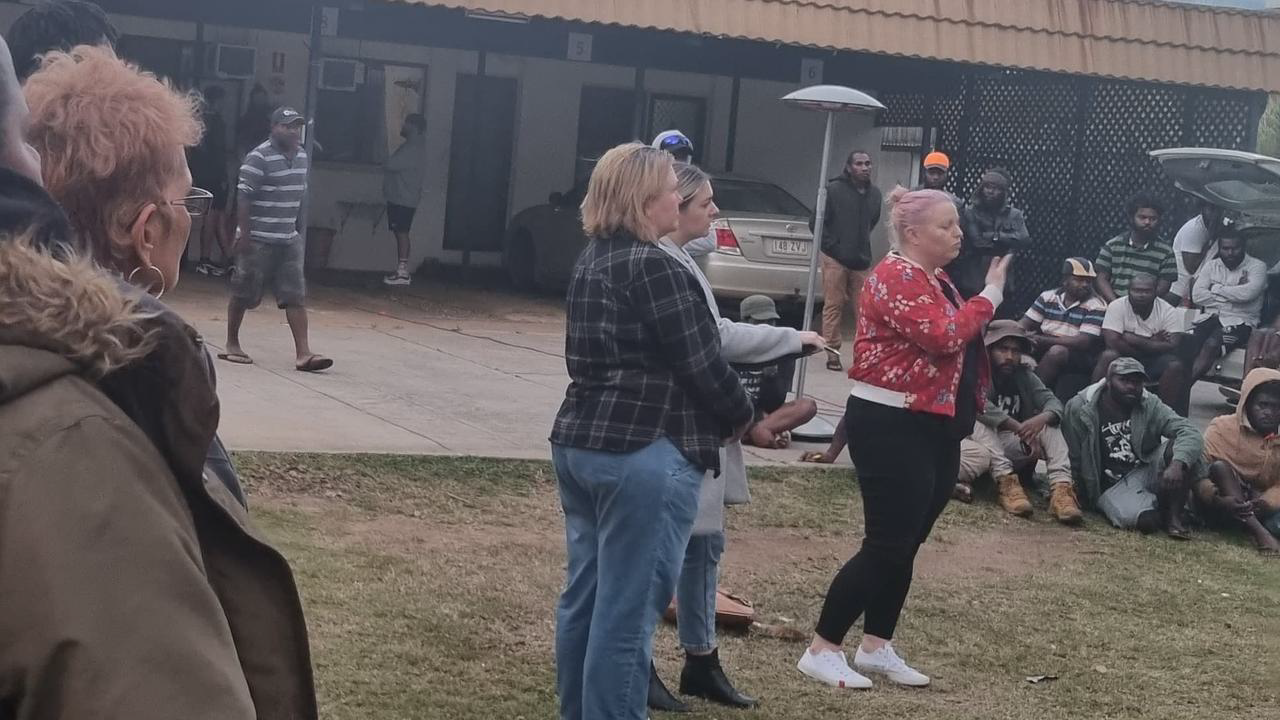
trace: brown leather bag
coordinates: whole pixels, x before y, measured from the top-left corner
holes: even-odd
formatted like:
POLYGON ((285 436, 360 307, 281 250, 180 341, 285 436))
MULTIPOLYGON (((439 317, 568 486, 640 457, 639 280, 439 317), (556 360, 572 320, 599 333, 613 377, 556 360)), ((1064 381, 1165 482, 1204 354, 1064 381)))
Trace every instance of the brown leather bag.
POLYGON ((1271 368, 1275 369, 1280 368, 1280 336, 1274 328, 1257 328, 1252 331, 1246 350, 1244 370, 1246 376, 1252 370, 1259 367, 1271 368))
MULTIPOLYGON (((718 625, 728 628, 742 628, 751 626, 755 617, 755 612, 750 602, 742 598, 718 591, 716 598, 716 621, 718 625)), ((664 616, 667 621, 676 622, 677 599, 673 598, 664 616)))

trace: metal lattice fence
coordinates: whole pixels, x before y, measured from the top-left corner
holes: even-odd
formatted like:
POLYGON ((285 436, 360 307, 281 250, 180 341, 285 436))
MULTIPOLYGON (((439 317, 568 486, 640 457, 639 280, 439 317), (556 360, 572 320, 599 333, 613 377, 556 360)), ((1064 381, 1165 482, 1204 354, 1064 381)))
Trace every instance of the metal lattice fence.
POLYGON ((1015 287, 1009 310, 1024 309, 1039 291, 1057 285, 1062 259, 1076 254, 1094 258, 1102 243, 1128 227, 1124 209, 1128 197, 1141 189, 1156 191, 1167 203, 1163 234, 1166 243, 1193 211, 1191 198, 1175 189, 1147 153, 1162 147, 1201 146, 1242 149, 1250 145, 1260 106, 1254 94, 1249 93, 1096 79, 1018 71, 974 71, 936 94, 889 91, 878 95, 887 108, 880 121, 887 125, 918 125, 934 129, 934 146, 952 157, 952 191, 968 199, 985 170, 1000 165, 1012 174, 1012 202, 1025 212, 1035 248, 1020 258, 1014 269, 1015 287))

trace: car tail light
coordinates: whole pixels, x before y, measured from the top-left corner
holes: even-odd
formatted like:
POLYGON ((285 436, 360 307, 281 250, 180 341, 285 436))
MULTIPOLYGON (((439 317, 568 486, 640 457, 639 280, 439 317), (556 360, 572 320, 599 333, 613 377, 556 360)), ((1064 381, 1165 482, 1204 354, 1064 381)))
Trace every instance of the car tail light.
POLYGON ((718 222, 713 225, 716 241, 716 251, 728 254, 741 255, 742 253, 738 240, 730 227, 726 223, 718 222))

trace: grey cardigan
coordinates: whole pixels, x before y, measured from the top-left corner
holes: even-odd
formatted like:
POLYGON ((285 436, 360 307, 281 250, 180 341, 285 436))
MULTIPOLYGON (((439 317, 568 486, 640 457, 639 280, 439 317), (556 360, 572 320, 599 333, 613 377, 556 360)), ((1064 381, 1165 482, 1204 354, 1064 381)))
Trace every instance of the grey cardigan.
MULTIPOLYGON (((710 284, 694 260, 685 250, 666 237, 659 242, 660 247, 690 271, 698 281, 720 332, 722 357, 729 363, 754 363, 767 362, 786 355, 800 352, 802 348, 799 332, 791 328, 735 322, 721 317, 710 284)), ((743 448, 738 441, 724 445, 721 451, 721 472, 718 477, 708 471, 702 483, 697 516, 693 531, 694 535, 714 534, 724 529, 724 505, 729 504, 744 504, 750 501, 743 448)))

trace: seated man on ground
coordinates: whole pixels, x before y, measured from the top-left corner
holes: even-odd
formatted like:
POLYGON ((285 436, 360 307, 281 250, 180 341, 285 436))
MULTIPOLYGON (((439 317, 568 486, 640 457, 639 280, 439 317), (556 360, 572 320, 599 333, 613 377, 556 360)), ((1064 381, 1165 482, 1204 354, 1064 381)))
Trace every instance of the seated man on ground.
POLYGON ((1188 412, 1190 381, 1186 366, 1178 353, 1184 338, 1185 313, 1176 309, 1156 295, 1157 281, 1154 275, 1139 273, 1131 279, 1128 296, 1119 298, 1108 305, 1102 327, 1102 335, 1106 348, 1100 356, 1093 378, 1095 382, 1104 379, 1113 361, 1121 357, 1135 358, 1142 364, 1148 377, 1158 383, 1157 395, 1184 417, 1188 412))
POLYGON ((1192 370, 1192 379, 1199 379, 1208 373, 1220 358, 1238 348, 1246 347, 1253 329, 1259 325, 1267 284, 1267 268, 1264 262, 1248 254, 1246 241, 1236 231, 1225 231, 1219 239, 1217 256, 1201 265, 1192 290, 1192 300, 1205 314, 1197 323, 1193 331, 1193 346, 1199 349, 1192 370))
POLYGON ((1034 347, 1031 354, 1037 361, 1036 373, 1046 386, 1054 389, 1062 375, 1069 373, 1092 377, 1102 344, 1101 333, 1107 305, 1094 291, 1096 272, 1091 261, 1075 256, 1064 261, 1062 285, 1057 289, 1047 291, 1039 296, 1020 321, 1034 347))
POLYGON ((847 446, 847 438, 843 415, 837 425, 827 449, 823 451, 805 451, 799 458, 800 462, 819 464, 834 464, 847 446))
POLYGON ((1205 460, 1210 463, 1208 476, 1197 485, 1197 496, 1209 519, 1226 521, 1244 528, 1261 552, 1280 555, 1280 481, 1280 384, 1280 371, 1259 367, 1251 371, 1244 380, 1241 397, 1234 414, 1217 417, 1211 421, 1205 433, 1205 460))
POLYGON ((1085 506, 1102 512, 1115 527, 1150 533, 1162 528, 1174 539, 1190 539, 1182 521, 1191 486, 1204 475, 1204 441, 1197 428, 1144 388, 1148 375, 1140 361, 1124 356, 1112 362, 1104 379, 1086 388, 1066 405, 1063 428, 1077 490, 1085 506))
MULTIPOLYGON (((790 442, 790 431, 812 419, 817 413, 816 401, 810 398, 801 398, 788 402, 786 397, 792 386, 795 370, 795 359, 786 359, 772 366, 754 387, 749 387, 744 377, 744 385, 752 396, 757 418, 743 440, 748 444, 765 448, 786 448, 790 442)), ((740 304, 740 318, 743 323, 775 325, 780 318, 773 300, 763 294, 746 297, 740 304)))
POLYGON ((1046 459, 1051 487, 1050 509, 1056 520, 1073 525, 1084 519, 1075 497, 1066 443, 1059 426, 1063 412, 1063 405, 1023 360, 1024 355, 1032 351, 1032 343, 1021 326, 1012 320, 996 320, 989 325, 984 339, 994 377, 985 412, 975 423, 973 434, 962 442, 960 472, 956 489, 956 498, 966 502, 972 499, 972 483, 979 476, 989 471, 996 482, 1000 503, 1004 510, 1019 517, 1028 517, 1034 512, 1014 468, 1015 463, 1046 459))

